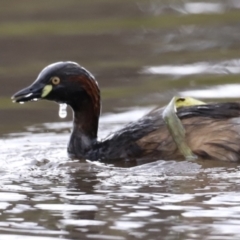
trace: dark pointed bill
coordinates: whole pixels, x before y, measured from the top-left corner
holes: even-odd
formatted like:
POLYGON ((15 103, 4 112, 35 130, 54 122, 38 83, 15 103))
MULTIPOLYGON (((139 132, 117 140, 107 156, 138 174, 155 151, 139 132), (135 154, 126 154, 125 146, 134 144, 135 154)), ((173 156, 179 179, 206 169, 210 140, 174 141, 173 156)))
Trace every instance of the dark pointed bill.
POLYGON ((14 94, 11 98, 13 102, 21 102, 34 101, 39 99, 40 97, 41 99, 42 90, 42 86, 37 86, 39 87, 34 86, 30 86, 26 88, 21 90, 14 94))

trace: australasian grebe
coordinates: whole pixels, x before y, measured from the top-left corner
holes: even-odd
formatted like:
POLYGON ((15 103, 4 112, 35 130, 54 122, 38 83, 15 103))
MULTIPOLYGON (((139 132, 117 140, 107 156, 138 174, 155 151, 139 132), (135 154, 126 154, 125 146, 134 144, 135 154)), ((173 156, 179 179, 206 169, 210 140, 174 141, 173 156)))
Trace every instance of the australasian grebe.
MULTIPOLYGON (((44 99, 68 104, 72 108, 74 115, 73 128, 68 147, 68 152, 71 158, 76 158, 93 160, 136 159, 149 159, 180 160, 184 159, 168 130, 162 116, 163 107, 154 110, 137 121, 129 124, 109 138, 103 141, 97 141, 97 135, 101 104, 99 87, 92 74, 84 68, 76 63, 72 62, 58 62, 48 66, 42 70, 33 84, 26 88, 16 93, 12 98, 15 102, 26 102, 35 99, 44 99)), ((196 156, 203 159, 230 161, 240 161, 240 103, 231 103, 215 103, 197 106, 183 107, 178 110, 177 115, 181 120, 186 131, 186 142, 196 156)))

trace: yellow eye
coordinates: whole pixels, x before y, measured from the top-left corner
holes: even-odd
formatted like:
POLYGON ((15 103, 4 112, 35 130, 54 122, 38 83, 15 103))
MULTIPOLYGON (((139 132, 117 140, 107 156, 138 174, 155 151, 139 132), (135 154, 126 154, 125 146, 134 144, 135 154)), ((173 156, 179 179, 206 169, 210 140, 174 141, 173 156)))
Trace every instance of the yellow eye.
POLYGON ((60 83, 60 78, 55 76, 56 77, 52 77, 51 80, 52 84, 57 85, 60 83))

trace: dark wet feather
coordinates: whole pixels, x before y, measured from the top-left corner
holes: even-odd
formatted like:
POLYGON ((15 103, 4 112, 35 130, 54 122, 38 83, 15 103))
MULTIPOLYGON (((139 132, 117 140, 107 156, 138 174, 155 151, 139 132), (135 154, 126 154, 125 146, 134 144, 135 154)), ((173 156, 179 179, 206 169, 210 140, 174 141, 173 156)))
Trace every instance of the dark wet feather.
MULTIPOLYGON (((240 103, 216 103, 212 104, 178 108, 177 116, 181 119, 186 131, 186 138, 189 145, 196 155, 205 159, 232 161, 240 161, 240 155, 240 103)), ((143 158, 160 159, 184 159, 178 150, 172 138, 167 129, 162 117, 163 109, 156 109, 136 122, 128 124, 127 126, 114 134, 111 138, 99 143, 95 146, 95 150, 90 157, 99 156, 103 159, 109 158, 110 159, 122 158, 129 159, 134 159, 139 157, 143 158)))

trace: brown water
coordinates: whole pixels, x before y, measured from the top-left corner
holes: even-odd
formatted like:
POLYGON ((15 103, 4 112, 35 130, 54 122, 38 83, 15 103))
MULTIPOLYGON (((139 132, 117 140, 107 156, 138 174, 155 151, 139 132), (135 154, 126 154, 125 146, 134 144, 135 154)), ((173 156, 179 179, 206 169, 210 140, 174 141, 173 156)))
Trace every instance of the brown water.
POLYGON ((16 91, 32 82, 43 67, 52 62, 63 60, 70 60, 78 62, 91 71, 96 77, 102 90, 103 106, 99 137, 102 138, 132 120, 137 119, 156 105, 163 105, 169 101, 173 95, 188 95, 208 101, 221 101, 225 99, 237 99, 240 95, 240 5, 239 0, 198 1, 176 0, 129 1, 91 0, 92 1, 62 0, 54 1, 10 0, 1 2, 0 15, 0 47, 1 51, 0 66, 0 142, 1 146, 0 189, 0 240, 31 239, 35 240, 52 239, 109 239, 114 240, 137 239, 200 239, 240 239, 240 167, 236 164, 230 164, 207 162, 181 162, 160 160, 154 163, 124 168, 98 163, 71 161, 67 158, 66 147, 71 126, 71 111, 66 119, 58 119, 58 105, 48 102, 40 102, 21 105, 11 103, 10 96, 16 91))

